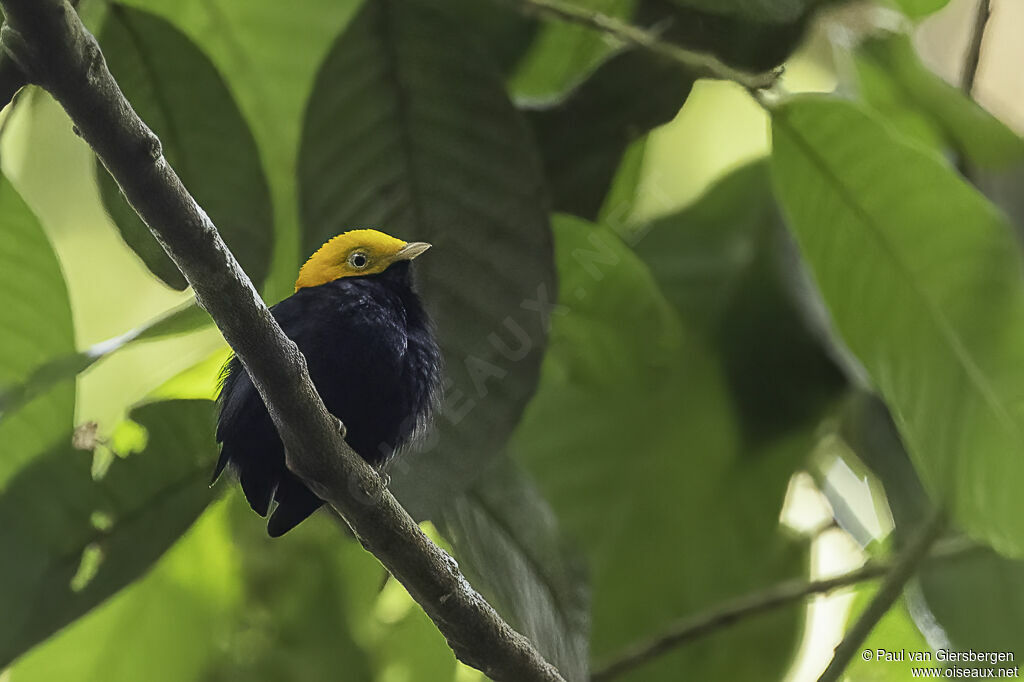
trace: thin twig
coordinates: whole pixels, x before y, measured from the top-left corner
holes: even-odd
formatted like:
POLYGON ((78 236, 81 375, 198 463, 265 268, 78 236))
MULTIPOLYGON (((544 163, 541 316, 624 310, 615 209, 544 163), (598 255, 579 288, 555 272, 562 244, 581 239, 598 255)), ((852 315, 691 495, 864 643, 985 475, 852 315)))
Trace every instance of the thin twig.
POLYGON ((939 507, 925 523, 921 531, 898 557, 891 570, 886 574, 885 578, 874 597, 837 647, 829 665, 819 678, 818 682, 837 682, 854 656, 862 649, 864 643, 871 632, 900 596, 909 580, 914 576, 933 545, 947 527, 944 510, 939 507))
MULTIPOLYGON (((855 570, 835 577, 810 581, 793 579, 716 606, 705 612, 683 620, 652 640, 639 643, 604 665, 598 667, 591 677, 591 682, 605 682, 638 667, 688 642, 711 634, 746 618, 771 611, 796 602, 808 596, 828 594, 836 590, 879 578, 894 570, 892 563, 870 562, 855 570)), ((928 557, 929 561, 945 560, 964 555, 980 548, 977 544, 961 539, 955 539, 937 546, 928 557)))
POLYGON ((961 87, 964 93, 970 97, 972 95, 980 63, 981 54, 986 28, 992 13, 991 6, 991 0, 978 0, 977 11, 969 45, 967 50, 961 77, 961 87))
POLYGON ((458 658, 496 680, 565 682, 556 669, 543 658, 526 638, 514 631, 470 585, 453 559, 431 542, 383 484, 381 477, 346 444, 338 420, 328 413, 311 382, 303 356, 283 332, 201 207, 197 204, 165 158, 159 140, 131 108, 107 67, 99 46, 66 0, 0 0, 7 22, 0 33, 3 49, 30 81, 47 90, 63 106, 82 138, 93 148, 132 205, 193 287, 198 302, 209 313, 253 379, 286 447, 286 466, 342 515, 358 539, 398 579, 439 628, 458 658))
POLYGON ((523 13, 533 14, 587 27, 614 38, 627 45, 651 51, 703 76, 736 82, 752 92, 772 87, 782 74, 781 68, 759 73, 749 73, 732 68, 711 55, 686 49, 670 42, 664 41, 655 33, 605 14, 561 0, 502 0, 517 6, 523 13))
MULTIPOLYGON (((969 98, 973 98, 973 92, 979 68, 986 27, 991 16, 991 0, 978 0, 977 10, 970 41, 965 57, 960 86, 965 95, 969 98)), ((977 184, 974 169, 965 152, 961 150, 958 155, 955 165, 963 177, 973 184, 977 184)))

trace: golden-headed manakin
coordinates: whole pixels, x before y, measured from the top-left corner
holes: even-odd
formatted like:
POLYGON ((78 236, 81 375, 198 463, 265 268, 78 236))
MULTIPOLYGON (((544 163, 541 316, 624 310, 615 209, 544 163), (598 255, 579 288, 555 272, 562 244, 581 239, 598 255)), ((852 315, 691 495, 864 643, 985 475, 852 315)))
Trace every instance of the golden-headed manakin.
MULTIPOLYGON (((346 441, 369 464, 382 468, 400 448, 425 429, 439 384, 441 359, 430 321, 412 284, 410 262, 431 246, 423 242, 408 243, 375 230, 361 229, 339 234, 316 251, 300 270, 294 294, 269 309, 277 321, 305 356, 309 374, 327 409, 347 426, 346 441)), ((262 516, 266 516, 274 500, 277 504, 268 523, 268 533, 276 538, 297 525, 324 503, 286 468, 284 447, 261 398, 242 364, 234 357, 225 366, 220 397, 220 412, 216 436, 222 447, 214 481, 228 464, 235 470, 250 506, 262 516)))

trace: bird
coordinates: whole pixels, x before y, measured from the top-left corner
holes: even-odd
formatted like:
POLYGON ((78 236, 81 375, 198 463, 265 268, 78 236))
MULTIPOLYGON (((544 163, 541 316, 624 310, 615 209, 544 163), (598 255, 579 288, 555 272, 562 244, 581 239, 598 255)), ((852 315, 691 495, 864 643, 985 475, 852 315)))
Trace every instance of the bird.
MULTIPOLYGON (((374 229, 359 229, 342 232, 322 245, 300 268, 294 293, 270 308, 272 315, 305 357, 310 377, 328 410, 345 426, 347 443, 363 459, 381 473, 393 457, 427 431, 439 391, 442 362, 431 319, 413 285, 411 262, 432 246, 425 242, 406 242, 374 229)), ((244 495, 254 511, 264 518, 276 503, 266 526, 270 537, 282 536, 316 511, 324 502, 286 467, 284 446, 264 404, 248 373, 236 356, 231 356, 222 370, 216 438, 222 447, 211 486, 228 466, 236 473, 244 495)))

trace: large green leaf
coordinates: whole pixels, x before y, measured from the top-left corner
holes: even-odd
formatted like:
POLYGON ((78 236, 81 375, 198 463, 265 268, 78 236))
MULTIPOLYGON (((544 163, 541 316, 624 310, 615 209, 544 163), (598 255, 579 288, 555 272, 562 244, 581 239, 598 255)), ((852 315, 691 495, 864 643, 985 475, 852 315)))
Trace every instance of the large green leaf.
POLYGON ((588 674, 589 595, 582 560, 563 539, 552 511, 525 474, 509 461, 503 459, 476 485, 451 501, 438 518, 440 530, 452 544, 455 557, 471 582, 505 618, 510 624, 535 644, 546 659, 557 667, 565 679, 571 681, 587 680, 588 674))
POLYGON ((68 442, 35 459, 13 477, 0 495, 0 578, 5 617, 0 622, 0 666, 86 612, 141 575, 192 524, 211 499, 209 473, 216 457, 211 401, 174 401, 145 405, 131 414, 149 433, 146 451, 114 462, 106 476, 96 481, 91 474, 91 454, 73 450, 68 442))
POLYGON ((512 72, 523 58, 538 32, 539 26, 537 21, 528 17, 513 5, 499 2, 481 2, 477 0, 441 0, 438 4, 453 18, 458 20, 480 48, 486 51, 494 60, 503 73, 512 72))
POLYGON ((1024 140, 961 91, 928 69, 920 60, 909 37, 902 34, 886 34, 865 41, 857 50, 855 61, 858 83, 864 99, 904 132, 917 139, 963 156, 973 165, 994 171, 1024 162, 1024 140))
MULTIPOLYGON (((112 3, 99 38, 110 70, 134 108, 162 140, 164 155, 217 226, 220 233, 252 280, 259 286, 267 276, 272 248, 273 212, 268 184, 262 169, 258 149, 247 124, 217 70, 189 38, 161 18, 143 11, 112 3)), ((122 196, 118 187, 97 161, 97 170, 103 202, 128 244, 155 274, 172 287, 184 289, 188 283, 122 196)))
POLYGON ((828 98, 804 96, 780 106, 773 114, 773 172, 783 207, 841 337, 866 370, 893 413, 916 466, 930 491, 950 506, 955 519, 972 535, 992 542, 1004 553, 1024 552, 1024 498, 1018 493, 1024 482, 1024 444, 1021 403, 1024 392, 1024 291, 1019 250, 1006 219, 964 182, 941 159, 904 140, 852 104, 828 98))
POLYGON ((646 262, 663 292, 693 329, 704 332, 719 353, 748 445, 813 424, 844 385, 844 380, 815 335, 807 327, 791 291, 792 271, 796 268, 772 190, 766 162, 754 162, 728 175, 692 206, 643 226, 635 250, 646 262))
POLYGON ((447 365, 446 403, 437 418, 438 434, 425 451, 396 461, 393 475, 404 502, 422 515, 428 498, 444 499, 446 489, 473 480, 487 458, 497 456, 535 386, 546 337, 547 302, 554 294, 554 265, 541 169, 525 123, 507 99, 499 73, 462 38, 458 27, 421 0, 383 0, 367 4, 337 41, 322 66, 307 110, 299 167, 304 249, 309 254, 336 233, 355 227, 377 227, 402 238, 431 241, 435 248, 417 263, 422 293, 436 322, 447 365))
POLYGON ((33 214, 6 179, 0 176, 0 492, 4 487, 9 477, 34 456, 51 447, 61 435, 69 433, 74 417, 75 387, 70 383, 39 391, 25 399, 25 406, 16 416, 4 396, 28 379, 37 367, 51 358, 71 354, 76 350, 70 302, 59 262, 44 232, 33 214))
POLYGON ((890 33, 867 40, 858 49, 855 56, 857 81, 862 98, 903 133, 942 152, 954 154, 962 160, 973 183, 1013 219, 1020 234, 1024 234, 1024 195, 1018 190, 1024 182, 1024 139, 962 92, 928 69, 920 60, 908 36, 890 33))
POLYGON ((125 4, 137 6, 162 16, 187 34, 215 64, 236 99, 257 140, 272 193, 274 213, 274 258, 265 290, 267 300, 276 301, 292 292, 300 257, 295 168, 304 106, 312 86, 317 67, 334 39, 361 4, 360 0, 305 0, 300 3, 282 3, 275 0, 179 0, 171 4, 163 0, 125 0, 125 4))
POLYGON ((652 129, 673 119, 688 97, 695 79, 676 65, 646 50, 636 49, 615 54, 597 68, 589 77, 556 103, 524 108, 540 147, 552 195, 553 209, 592 220, 596 219, 617 170, 629 145, 652 129))
MULTIPOLYGON (((801 553, 779 533, 778 517, 788 480, 811 443, 806 433, 783 439, 770 448, 745 453, 718 364, 697 335, 687 333, 673 308, 661 295, 647 268, 607 229, 563 217, 555 222, 563 314, 555 317, 540 388, 509 448, 533 475, 566 530, 586 551, 592 578, 593 620, 592 652, 603 663, 629 645, 663 632, 673 621, 750 590, 802 573, 801 553)), ((709 641, 694 643, 637 670, 630 680, 720 679, 772 679, 784 674, 796 642, 801 615, 793 608, 741 624, 709 641)))

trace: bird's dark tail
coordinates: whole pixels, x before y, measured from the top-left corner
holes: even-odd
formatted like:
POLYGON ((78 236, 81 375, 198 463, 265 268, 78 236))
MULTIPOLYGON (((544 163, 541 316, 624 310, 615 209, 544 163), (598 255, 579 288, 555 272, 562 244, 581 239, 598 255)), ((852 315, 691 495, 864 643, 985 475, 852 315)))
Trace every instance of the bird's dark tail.
POLYGON ((279 537, 293 528, 307 518, 323 504, 322 500, 315 495, 290 472, 286 472, 280 480, 275 494, 278 504, 268 523, 267 530, 270 537, 279 537))
POLYGON ((229 462, 229 454, 222 448, 220 456, 210 481, 209 485, 212 487, 217 481, 229 462))

